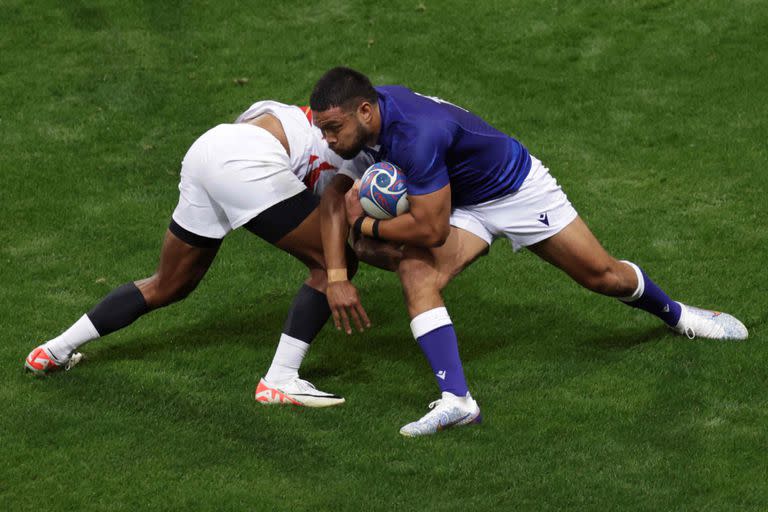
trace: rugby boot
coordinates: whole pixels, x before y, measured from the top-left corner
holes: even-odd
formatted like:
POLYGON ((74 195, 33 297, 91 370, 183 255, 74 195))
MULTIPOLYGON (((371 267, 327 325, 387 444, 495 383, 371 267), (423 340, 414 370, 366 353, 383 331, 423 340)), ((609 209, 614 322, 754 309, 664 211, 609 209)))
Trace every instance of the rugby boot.
POLYGON ((464 397, 459 397, 448 392, 442 392, 442 398, 429 404, 431 411, 417 421, 407 424, 400 429, 400 434, 409 437, 429 435, 454 427, 481 423, 482 419, 479 407, 469 393, 464 397))
POLYGON ((333 406, 342 404, 346 401, 343 397, 318 390, 314 385, 307 381, 297 377, 285 383, 276 385, 269 382, 262 378, 259 382, 255 392, 255 400, 264 405, 290 405, 303 406, 317 408, 333 406))
POLYGON ((36 374, 43 374, 48 373, 64 369, 66 372, 83 360, 83 355, 78 352, 74 352, 68 356, 65 360, 56 359, 50 351, 45 345, 41 345, 32 350, 25 360, 25 369, 36 374))
POLYGON ((744 324, 730 314, 694 307, 679 303, 682 309, 680 319, 677 325, 671 328, 678 333, 686 335, 689 339, 700 338, 705 338, 723 340, 745 340, 748 336, 748 331, 744 324))

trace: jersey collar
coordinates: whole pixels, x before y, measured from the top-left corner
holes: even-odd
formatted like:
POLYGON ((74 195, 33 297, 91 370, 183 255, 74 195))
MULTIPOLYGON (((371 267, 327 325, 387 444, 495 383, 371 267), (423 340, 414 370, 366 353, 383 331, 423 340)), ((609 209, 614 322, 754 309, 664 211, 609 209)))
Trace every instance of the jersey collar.
POLYGON ((387 122, 386 101, 385 95, 381 91, 377 89, 378 97, 378 103, 380 118, 380 126, 379 133, 376 145, 371 148, 378 152, 380 150, 381 146, 384 141, 387 122))

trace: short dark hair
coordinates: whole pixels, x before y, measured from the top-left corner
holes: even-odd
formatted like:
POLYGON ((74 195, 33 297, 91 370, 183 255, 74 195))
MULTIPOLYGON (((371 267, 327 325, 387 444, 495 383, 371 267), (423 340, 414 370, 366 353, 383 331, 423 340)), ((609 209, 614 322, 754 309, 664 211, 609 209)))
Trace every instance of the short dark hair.
POLYGON ((364 100, 375 104, 378 100, 378 94, 368 78, 363 74, 348 67, 335 67, 326 72, 315 85, 310 97, 310 106, 312 110, 322 112, 334 107, 355 108, 364 100))

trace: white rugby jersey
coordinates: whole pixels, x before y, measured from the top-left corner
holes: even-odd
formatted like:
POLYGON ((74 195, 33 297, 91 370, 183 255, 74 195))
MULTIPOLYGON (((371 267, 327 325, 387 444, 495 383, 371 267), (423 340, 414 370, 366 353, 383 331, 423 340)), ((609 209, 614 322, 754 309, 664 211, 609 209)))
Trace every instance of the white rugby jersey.
POLYGON ((257 102, 252 105, 236 119, 236 123, 246 122, 261 115, 270 114, 276 117, 281 123, 287 139, 290 151, 290 163, 292 172, 314 193, 319 194, 332 175, 342 166, 344 160, 336 154, 330 150, 319 129, 313 124, 311 109, 307 107, 299 107, 268 100, 257 102))

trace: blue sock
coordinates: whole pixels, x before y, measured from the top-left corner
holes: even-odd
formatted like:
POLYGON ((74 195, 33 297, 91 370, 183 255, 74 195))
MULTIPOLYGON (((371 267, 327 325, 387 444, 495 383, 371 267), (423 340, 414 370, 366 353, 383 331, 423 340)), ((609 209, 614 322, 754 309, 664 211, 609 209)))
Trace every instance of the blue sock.
POLYGON ((416 316, 411 323, 413 333, 432 368, 441 392, 449 392, 455 395, 462 397, 468 393, 468 389, 459 355, 456 334, 447 311, 444 307, 439 307, 416 316))
POLYGON ((634 269, 637 275, 638 281, 638 288, 632 296, 619 299, 632 307, 641 309, 650 313, 658 317, 671 326, 675 326, 679 321, 681 314, 681 307, 678 303, 674 301, 649 278, 641 268, 631 262, 623 261, 634 269))

